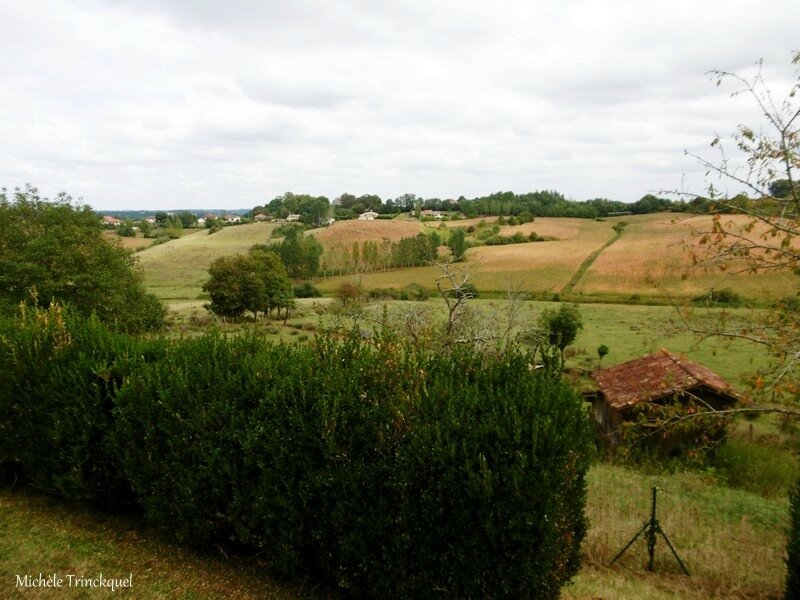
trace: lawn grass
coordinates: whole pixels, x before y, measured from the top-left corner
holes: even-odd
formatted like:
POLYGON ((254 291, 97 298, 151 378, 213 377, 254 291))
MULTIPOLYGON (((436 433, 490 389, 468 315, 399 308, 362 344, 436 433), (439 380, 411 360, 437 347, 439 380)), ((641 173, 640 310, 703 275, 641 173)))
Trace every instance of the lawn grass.
POLYGON ((158 533, 146 527, 136 518, 109 514, 61 504, 46 496, 27 490, 2 488, 0 492, 0 597, 5 599, 118 598, 177 599, 244 599, 305 600, 331 597, 326 593, 312 591, 313 585, 287 585, 266 576, 266 566, 255 559, 226 558, 220 550, 213 554, 199 553, 163 540, 158 533), (107 578, 124 578, 133 573, 132 588, 112 591, 106 589, 68 588, 66 574, 96 579, 101 572, 107 578), (56 574, 66 581, 60 589, 16 588, 16 575, 56 574))
POLYGON ((146 238, 140 233, 138 233, 132 237, 119 236, 117 232, 113 230, 103 230, 103 236, 112 243, 117 243, 126 249, 136 252, 151 246, 156 240, 151 238, 146 238))

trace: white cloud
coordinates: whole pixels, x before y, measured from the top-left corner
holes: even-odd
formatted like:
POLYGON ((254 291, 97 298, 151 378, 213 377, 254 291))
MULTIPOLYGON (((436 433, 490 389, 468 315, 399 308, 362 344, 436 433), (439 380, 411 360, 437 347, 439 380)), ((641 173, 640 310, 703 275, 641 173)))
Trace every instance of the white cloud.
POLYGON ((715 68, 751 73, 760 56, 777 93, 794 75, 789 65, 800 8, 795 0, 777 0, 766 9, 754 0, 696 2, 520 1, 373 2, 366 0, 272 2, 180 0, 0 0, 6 35, 0 38, 0 135, 0 182, 8 187, 30 181, 51 195, 63 188, 99 208, 174 207, 249 207, 288 190, 335 196, 345 191, 395 196, 406 192, 439 197, 471 196, 502 190, 555 189, 578 200, 598 196, 632 201, 652 190, 686 187, 700 194, 704 174, 682 151, 703 152, 716 132, 730 134, 740 122, 757 120, 757 111, 743 98, 728 98, 732 88, 715 88, 704 73, 715 68))

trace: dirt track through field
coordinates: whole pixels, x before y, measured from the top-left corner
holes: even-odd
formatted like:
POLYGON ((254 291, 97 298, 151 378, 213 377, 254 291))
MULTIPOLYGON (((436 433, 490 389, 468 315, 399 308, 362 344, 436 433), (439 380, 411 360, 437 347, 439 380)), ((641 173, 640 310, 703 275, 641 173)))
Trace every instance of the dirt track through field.
POLYGON ((615 242, 620 239, 623 229, 621 228, 617 231, 615 231, 615 235, 598 249, 588 256, 579 267, 573 276, 561 290, 561 294, 567 295, 572 293, 575 287, 594 262, 601 254, 605 250, 615 242))

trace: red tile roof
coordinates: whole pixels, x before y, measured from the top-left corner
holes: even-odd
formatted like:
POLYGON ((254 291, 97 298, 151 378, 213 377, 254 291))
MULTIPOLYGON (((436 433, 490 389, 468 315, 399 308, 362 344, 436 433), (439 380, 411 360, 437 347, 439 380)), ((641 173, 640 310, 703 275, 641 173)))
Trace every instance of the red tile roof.
POLYGON ((605 369, 597 371, 592 375, 609 405, 618 409, 644 402, 654 401, 681 391, 685 391, 699 385, 703 385, 723 394, 736 398, 737 394, 729 384, 717 374, 705 367, 663 349, 652 354, 605 369))

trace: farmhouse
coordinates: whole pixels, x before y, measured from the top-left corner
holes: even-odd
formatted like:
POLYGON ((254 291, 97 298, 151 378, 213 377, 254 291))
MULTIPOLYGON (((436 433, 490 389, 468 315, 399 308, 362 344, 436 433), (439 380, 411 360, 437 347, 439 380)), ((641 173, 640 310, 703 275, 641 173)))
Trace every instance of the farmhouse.
POLYGON ((583 396, 591 402, 593 415, 604 434, 613 434, 622 423, 631 416, 632 409, 642 403, 666 404, 676 399, 687 402, 690 398, 698 399, 715 409, 727 408, 737 402, 738 396, 729 383, 708 368, 661 348, 658 352, 608 368, 596 371, 592 375, 598 389, 583 396))
POLYGON ((298 214, 288 214, 285 220, 288 222, 295 221, 299 221, 302 215, 298 214))
POLYGON ((444 217, 444 213, 440 211, 430 210, 431 209, 421 210, 421 217, 428 217, 436 219, 441 219, 444 217))
POLYGON ((358 218, 360 220, 373 220, 377 218, 379 214, 373 211, 364 211, 366 212, 360 214, 358 218))
POLYGON ((103 216, 102 219, 102 223, 105 225, 115 226, 119 226, 123 223, 122 222, 121 220, 115 217, 111 216, 103 216))

